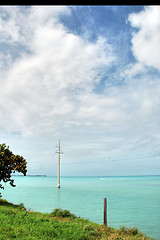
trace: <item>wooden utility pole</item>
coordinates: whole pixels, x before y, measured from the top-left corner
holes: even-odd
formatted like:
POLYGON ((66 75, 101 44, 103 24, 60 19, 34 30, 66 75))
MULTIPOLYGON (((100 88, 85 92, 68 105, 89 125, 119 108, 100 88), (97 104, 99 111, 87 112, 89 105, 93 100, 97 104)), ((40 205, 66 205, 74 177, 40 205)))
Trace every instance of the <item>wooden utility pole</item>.
POLYGON ((58 153, 58 181, 57 188, 60 188, 60 154, 63 154, 63 152, 61 152, 60 147, 60 141, 59 139, 58 151, 55 153, 58 153))

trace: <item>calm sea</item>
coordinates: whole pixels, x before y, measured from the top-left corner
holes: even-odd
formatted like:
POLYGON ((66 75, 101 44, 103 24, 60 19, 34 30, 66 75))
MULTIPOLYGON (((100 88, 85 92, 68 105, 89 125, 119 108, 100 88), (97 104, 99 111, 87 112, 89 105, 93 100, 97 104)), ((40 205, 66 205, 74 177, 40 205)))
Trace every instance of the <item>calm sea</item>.
POLYGON ((50 213, 56 208, 60 208, 69 210, 76 215, 90 220, 103 225, 103 202, 104 198, 107 198, 108 218, 108 225, 111 227, 120 228, 121 226, 132 227, 138 227, 138 229, 147 235, 156 239, 160 239, 160 176, 149 176, 127 177, 61 177, 61 188, 57 189, 57 177, 33 177, 29 176, 25 177, 21 176, 14 176, 16 188, 11 187, 7 182, 5 189, 2 192, 3 198, 13 203, 23 203, 28 210, 33 210, 45 213, 50 213))

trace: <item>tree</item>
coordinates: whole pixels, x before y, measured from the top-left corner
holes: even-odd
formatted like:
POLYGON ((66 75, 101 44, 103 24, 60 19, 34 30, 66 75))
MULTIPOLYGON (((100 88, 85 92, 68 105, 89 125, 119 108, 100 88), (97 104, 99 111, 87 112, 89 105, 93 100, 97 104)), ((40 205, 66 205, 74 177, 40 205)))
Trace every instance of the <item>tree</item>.
MULTIPOLYGON (((14 171, 20 172, 25 176, 27 171, 26 167, 27 163, 25 159, 21 156, 19 155, 15 155, 9 150, 9 146, 7 147, 6 148, 6 144, 2 143, 4 144, 0 144, 0 189, 4 189, 4 188, 1 183, 1 181, 5 182, 9 182, 12 187, 15 187, 14 181, 15 180, 11 179, 11 174, 14 173, 16 172, 14 171)), ((0 197, 2 197, 1 193, 0 192, 0 197)))

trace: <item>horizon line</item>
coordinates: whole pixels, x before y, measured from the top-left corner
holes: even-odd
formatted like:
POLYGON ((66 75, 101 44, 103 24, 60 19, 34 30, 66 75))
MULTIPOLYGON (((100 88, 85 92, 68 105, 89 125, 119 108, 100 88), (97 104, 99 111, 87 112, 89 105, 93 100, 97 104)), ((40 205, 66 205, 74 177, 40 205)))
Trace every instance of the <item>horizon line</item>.
MULTIPOLYGON (((152 174, 151 175, 149 174, 145 174, 147 175, 142 174, 144 175, 99 175, 95 176, 97 175, 90 176, 84 175, 86 176, 77 175, 79 176, 73 176, 75 175, 70 176, 66 175, 68 176, 65 175, 60 177, 101 177, 99 178, 106 177, 140 177, 147 176, 145 177, 150 176, 160 176, 160 174, 154 174, 156 175, 152 174)), ((37 176, 44 177, 58 177, 57 175, 53 175, 39 174, 26 174, 26 176, 33 176, 37 177, 35 176, 39 177, 37 176)), ((24 175, 16 174, 11 176, 22 176, 26 177, 24 175)))

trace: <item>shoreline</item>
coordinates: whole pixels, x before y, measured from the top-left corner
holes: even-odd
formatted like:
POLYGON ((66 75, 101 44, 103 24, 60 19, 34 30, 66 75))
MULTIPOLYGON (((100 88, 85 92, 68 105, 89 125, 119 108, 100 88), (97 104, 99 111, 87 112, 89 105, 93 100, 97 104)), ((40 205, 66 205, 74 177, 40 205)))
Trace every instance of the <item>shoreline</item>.
POLYGON ((60 209, 56 209, 52 212, 48 214, 37 212, 31 211, 27 211, 25 207, 22 203, 18 205, 13 204, 5 200, 0 198, 0 223, 1 221, 0 230, 2 239, 11 239, 15 238, 20 240, 39 239, 65 239, 69 240, 73 239, 80 240, 87 239, 85 240, 108 239, 127 239, 125 240, 136 239, 155 240, 155 239, 148 237, 142 233, 136 228, 127 228, 124 226, 119 229, 112 228, 105 225, 101 225, 90 221, 86 219, 78 217, 66 210, 60 209))

